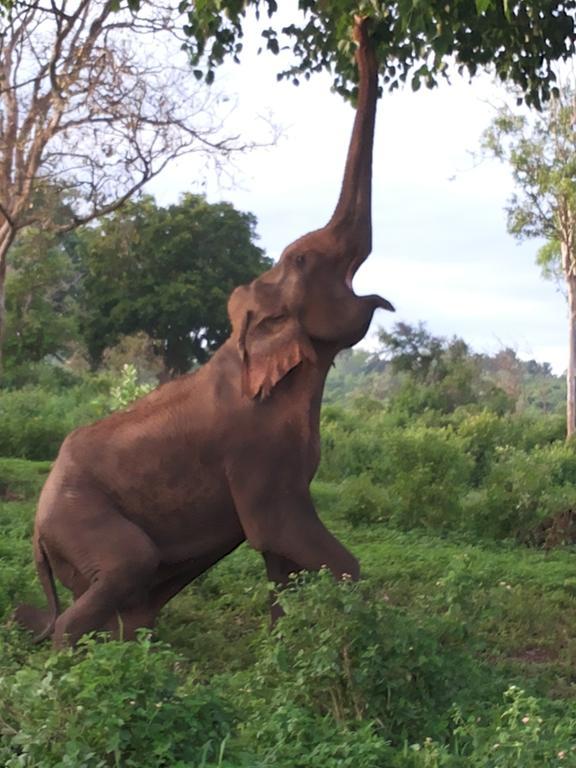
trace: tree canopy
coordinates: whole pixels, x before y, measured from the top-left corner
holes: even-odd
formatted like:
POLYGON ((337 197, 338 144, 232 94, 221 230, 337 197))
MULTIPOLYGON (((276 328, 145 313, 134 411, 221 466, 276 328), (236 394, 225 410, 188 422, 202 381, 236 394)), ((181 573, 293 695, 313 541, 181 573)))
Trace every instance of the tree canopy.
POLYGON ((59 237, 53 233, 37 228, 27 228, 13 245, 11 262, 6 284, 6 298, 7 320, 5 350, 6 361, 12 366, 41 360, 48 355, 59 356, 65 353, 68 346, 77 336, 75 293, 76 274, 67 251, 66 240, 75 236, 59 237))
POLYGON ((572 0, 539 0, 511 2, 507 0, 456 0, 448 3, 443 0, 299 0, 298 8, 302 13, 288 24, 279 21, 279 5, 276 0, 205 0, 201 3, 183 0, 178 7, 187 13, 188 20, 184 30, 190 41, 188 47, 199 78, 204 74, 209 83, 214 77, 214 68, 230 56, 237 61, 241 51, 248 12, 253 11, 260 20, 264 47, 274 55, 285 49, 292 49, 296 61, 279 72, 279 78, 291 77, 295 82, 325 68, 333 73, 335 89, 346 95, 350 94, 357 79, 351 30, 354 14, 371 17, 373 21, 372 35, 375 42, 384 86, 392 90, 407 80, 416 90, 422 85, 435 86, 441 76, 447 76, 450 62, 454 61, 461 72, 474 76, 479 69, 490 68, 501 79, 519 86, 528 104, 538 105, 549 97, 555 80, 552 64, 558 60, 566 60, 575 52, 574 29, 576 3, 572 0), (205 62, 208 70, 201 69, 205 62))
POLYGON ((239 212, 229 203, 208 204, 203 197, 187 194, 176 204, 162 208, 149 196, 130 203, 95 226, 78 232, 78 258, 84 273, 80 293, 81 315, 79 320, 82 334, 93 364, 98 364, 105 348, 114 345, 121 336, 144 331, 154 340, 169 375, 184 373, 197 363, 202 363, 227 337, 229 329, 226 307, 229 294, 236 285, 250 281, 271 264, 256 244, 256 219, 252 214, 239 212))

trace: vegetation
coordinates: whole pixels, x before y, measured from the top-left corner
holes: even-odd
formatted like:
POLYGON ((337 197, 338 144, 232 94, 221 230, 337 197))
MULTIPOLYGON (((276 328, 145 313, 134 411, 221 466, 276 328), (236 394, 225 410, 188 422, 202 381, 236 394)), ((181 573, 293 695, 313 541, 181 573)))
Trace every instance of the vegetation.
POLYGON ((102 218, 97 224, 59 235, 31 226, 15 241, 6 288, 7 297, 4 386, 10 386, 19 369, 50 356, 69 362, 75 351, 77 360, 82 353, 91 369, 109 366, 116 357, 110 350, 124 341, 125 362, 141 355, 140 367, 167 377, 185 372, 205 359, 229 334, 226 299, 236 285, 249 282, 272 264, 257 245, 256 220, 252 214, 238 211, 229 203, 209 204, 203 197, 186 193, 178 203, 161 208, 150 195, 126 203, 121 210, 102 218), (126 346, 125 337, 133 340, 126 346))
POLYGON ((435 337, 423 326, 400 325, 382 337, 378 354, 351 351, 342 355, 330 377, 322 420, 323 459, 313 491, 321 515, 362 561, 363 581, 336 584, 327 573, 297 576, 290 588, 278 596, 287 615, 269 632, 265 572, 259 556, 245 545, 174 599, 164 611, 153 641, 145 632, 138 643, 123 644, 90 637, 76 650, 57 653, 36 645, 8 620, 17 601, 43 601, 33 567, 30 539, 35 500, 53 457, 61 436, 73 425, 120 407, 141 393, 133 365, 120 374, 59 374, 53 362, 29 367, 30 383, 0 391, 0 538, 0 763, 8 767, 113 766, 236 768, 386 768, 508 768, 576 765, 576 714, 572 682, 576 651, 576 609, 572 551, 576 537, 576 452, 563 438, 563 382, 544 365, 521 362, 509 349, 491 357, 476 355, 460 340, 435 337))
POLYGON ((2 360, 4 329, 4 293, 10 250, 20 232, 33 224, 42 230, 69 231, 119 207, 174 159, 191 152, 218 162, 249 145, 222 133, 217 114, 218 102, 185 75, 189 70, 177 64, 181 43, 176 32, 180 16, 176 10, 144 2, 135 21, 133 0, 79 0, 72 9, 66 0, 50 2, 4 3, 0 41, 0 110, 2 117, 0 124, 0 367, 2 360), (60 200, 66 198, 66 209, 54 215, 60 200))
POLYGON ((517 239, 542 238, 547 242, 539 249, 538 258, 546 277, 559 278, 563 282, 568 300, 569 336, 567 368, 567 436, 571 436, 576 430, 576 201, 574 186, 574 171, 576 160, 574 145, 574 103, 575 93, 573 87, 565 84, 541 113, 520 113, 508 107, 501 108, 489 129, 484 134, 483 145, 485 150, 510 166, 517 191, 511 200, 508 210, 508 229, 517 239))
POLYGON ((256 219, 252 214, 239 212, 229 203, 208 204, 203 197, 187 194, 176 204, 161 208, 149 196, 130 203, 95 227, 83 229, 76 239, 73 253, 83 277, 79 301, 81 305, 81 333, 93 368, 101 362, 104 350, 116 343, 122 336, 145 332, 160 352, 166 373, 170 375, 185 373, 195 364, 205 362, 211 352, 227 338, 230 330, 226 309, 228 296, 237 285, 249 282, 272 264, 256 244, 256 219))
MULTIPOLYGON (((391 3, 380 0, 358 0, 354 2, 338 0, 299 0, 298 7, 301 12, 287 24, 277 20, 279 5, 275 0, 253 0, 247 3, 217 0, 194 3, 184 0, 180 7, 188 12, 188 23, 183 29, 190 39, 189 47, 193 64, 201 68, 207 56, 206 81, 212 82, 215 68, 228 56, 238 60, 243 46, 243 34, 248 10, 263 18, 263 47, 275 55, 286 47, 293 49, 293 62, 278 77, 290 77, 297 83, 301 76, 308 78, 313 72, 326 69, 335 75, 335 89, 347 94, 357 78, 350 33, 355 13, 373 19, 373 34, 383 82, 391 90, 408 80, 416 91, 422 84, 433 87, 441 76, 447 76, 449 64, 455 59, 459 70, 473 77, 480 69, 490 69, 502 80, 518 85, 528 104, 538 105, 549 97, 555 80, 552 64, 559 60, 568 60, 574 51, 574 6, 572 2, 512 3, 503 0, 463 0, 447 3, 430 0, 397 0, 391 3)), ((199 68, 194 71, 200 79, 203 75, 203 70, 199 68)))
MULTIPOLYGON (((0 763, 8 768, 273 768, 498 768, 576 766, 575 641, 576 454, 573 440, 563 441, 565 384, 545 365, 520 361, 510 349, 493 356, 477 355, 460 339, 435 338, 424 326, 399 325, 381 336, 378 353, 349 351, 342 355, 328 382, 322 420, 323 459, 312 490, 320 513, 363 563, 363 581, 336 583, 327 573, 295 575, 290 586, 276 597, 286 614, 270 632, 267 615, 268 590, 261 558, 244 545, 168 604, 153 638, 145 632, 132 644, 88 636, 77 649, 58 652, 37 645, 9 619, 16 603, 43 601, 30 548, 36 500, 65 433, 130 403, 161 377, 181 372, 203 361, 228 333, 223 300, 235 283, 248 281, 268 265, 255 240, 255 218, 190 195, 165 210, 146 197, 112 212, 172 157, 195 146, 226 153, 237 144, 215 139, 212 123, 188 124, 206 111, 192 109, 178 81, 178 104, 171 103, 172 86, 155 78, 169 69, 139 54, 135 35, 173 23, 151 3, 82 0, 64 14, 64 1, 45 5, 3 0, 0 74, 3 78, 0 193, 0 313, 6 363, 0 393, 0 763), (112 215, 87 229, 77 228, 104 212, 112 215)), ((268 12, 265 47, 278 54, 284 34, 291 42, 297 62, 282 74, 295 78, 333 67, 339 91, 350 93, 355 76, 350 28, 354 11, 370 15, 385 86, 435 84, 452 57, 471 76, 486 65, 521 88, 526 102, 538 105, 553 93, 552 63, 574 52, 574 3, 540 5, 481 0, 455 2, 299 2, 306 19, 278 30, 275 1, 181 3, 196 77, 212 81, 216 64, 239 53, 247 9, 268 12)))

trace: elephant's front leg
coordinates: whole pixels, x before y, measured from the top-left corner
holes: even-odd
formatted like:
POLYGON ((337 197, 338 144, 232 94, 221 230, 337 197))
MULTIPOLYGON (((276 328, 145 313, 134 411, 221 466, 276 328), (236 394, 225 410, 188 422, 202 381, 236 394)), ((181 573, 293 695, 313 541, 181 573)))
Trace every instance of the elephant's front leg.
POLYGON ((302 487, 302 482, 293 477, 280 477, 262 467, 258 473, 243 473, 229 472, 230 483, 237 511, 247 539, 253 547, 269 557, 276 556, 284 560, 271 560, 272 568, 278 570, 282 579, 282 569, 316 571, 325 566, 339 579, 348 576, 356 581, 359 577, 359 565, 357 560, 327 529, 318 517, 307 486, 302 487))
POLYGON ((266 535, 260 545, 264 551, 275 553, 296 563, 304 570, 316 571, 326 566, 338 580, 347 577, 355 580, 359 579, 360 572, 358 560, 351 553, 323 524, 317 515, 310 498, 305 506, 302 499, 296 499, 290 504, 283 503, 278 528, 270 531, 265 525, 266 535))
POLYGON ((263 552, 263 556, 269 581, 274 583, 275 589, 271 590, 269 599, 271 622, 273 624, 285 613, 277 600, 277 593, 288 584, 290 575, 298 572, 302 569, 297 563, 280 555, 270 552, 263 552))

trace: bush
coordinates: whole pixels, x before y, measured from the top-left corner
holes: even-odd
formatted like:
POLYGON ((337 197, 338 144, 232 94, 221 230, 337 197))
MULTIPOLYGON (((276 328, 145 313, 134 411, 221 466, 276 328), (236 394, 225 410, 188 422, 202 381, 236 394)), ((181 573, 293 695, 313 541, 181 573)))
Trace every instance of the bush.
POLYGON ((386 490, 374 484, 368 474, 363 474, 345 479, 340 486, 337 504, 337 508, 343 518, 354 527, 362 525, 370 525, 389 520, 393 515, 395 510, 386 490))
MULTIPOLYGON (((504 704, 493 711, 488 724, 485 717, 471 717, 462 722, 456 730, 461 752, 465 757, 466 765, 475 768, 547 768, 576 765, 576 749, 574 745, 574 723, 573 712, 563 703, 556 705, 542 701, 528 694, 516 685, 511 685, 504 694, 504 704)), ((457 766, 461 763, 449 761, 445 764, 457 766)))
POLYGON ((459 526, 462 512, 462 501, 468 486, 472 463, 463 451, 459 442, 450 430, 418 427, 402 430, 394 430, 387 434, 383 443, 381 464, 372 474, 374 481, 384 487, 394 504, 395 509, 390 519, 391 523, 405 529, 417 526, 438 529, 447 529, 459 526))
POLYGON ((126 407, 135 400, 149 393, 154 387, 150 384, 143 384, 138 382, 138 371, 134 365, 125 363, 120 370, 117 381, 112 387, 110 391, 110 406, 111 410, 118 410, 126 407))
POLYGON ((576 453, 573 447, 563 444, 553 444, 534 448, 529 452, 517 448, 509 447, 500 449, 496 460, 479 492, 469 495, 465 504, 467 512, 463 522, 466 529, 481 537, 501 538, 515 538, 525 541, 529 540, 533 530, 546 519, 576 508, 576 453))
POLYGON ((5 500, 12 501, 33 498, 39 493, 50 469, 50 462, 38 462, 34 463, 18 459, 0 458, 0 501, 5 500))
POLYGON ((497 451, 505 446, 516 445, 518 436, 514 420, 499 416, 492 412, 486 410, 478 413, 466 414, 456 425, 457 433, 462 440, 463 447, 466 452, 474 460, 474 466, 471 476, 472 484, 477 486, 484 479, 497 455, 497 451))
POLYGON ((450 430, 415 425, 405 429, 388 426, 387 415, 373 418, 351 429, 333 421, 324 426, 322 435, 323 455, 318 475, 322 480, 345 481, 342 487, 344 495, 352 504, 349 516, 344 510, 344 516, 352 522, 382 519, 404 529, 416 526, 441 529, 454 528, 460 525, 462 504, 474 462, 463 451, 462 441, 450 430), (354 488, 360 492, 360 498, 354 499, 354 488))
POLYGON ((293 579, 297 589, 284 590, 279 598, 286 614, 276 625, 271 635, 263 637, 253 678, 239 694, 248 704, 248 720, 241 734, 248 744, 256 744, 259 755, 273 755, 273 762, 264 758, 264 763, 284 768, 304 765, 322 768, 326 766, 385 766, 386 744, 400 745, 422 733, 437 737, 446 733, 451 703, 480 693, 474 685, 479 679, 472 662, 459 648, 439 620, 412 621, 401 611, 388 606, 363 584, 335 581, 327 571, 293 579))
POLYGON ((9 365, 8 360, 2 375, 1 388, 6 389, 20 389, 27 386, 39 387, 54 392, 59 392, 78 385, 82 383, 82 377, 73 371, 61 365, 43 362, 29 363, 16 366, 9 365))
POLYGON ((151 386, 138 383, 138 375, 134 366, 126 365, 115 382, 110 376, 99 376, 87 377, 74 387, 63 387, 52 390, 41 387, 27 386, 19 390, 0 390, 0 422, 2 426, 0 433, 0 456, 16 457, 35 460, 52 459, 57 455, 60 445, 67 434, 77 427, 107 415, 110 411, 125 407, 136 398, 150 392, 151 386))
POLYGON ((109 766, 152 768, 214 765, 232 732, 233 717, 228 707, 208 688, 186 678, 180 658, 166 646, 150 642, 147 637, 141 636, 139 641, 131 643, 84 641, 80 649, 53 654, 37 666, 24 668, 0 679, 0 699, 2 703, 2 727, 0 731, 0 757, 4 768, 61 768, 99 768, 109 766))
POLYGON ((499 416, 489 411, 485 410, 480 412, 471 414, 464 411, 454 415, 453 424, 467 454, 473 458, 475 466, 471 477, 473 485, 479 485, 490 471, 492 465, 498 458, 500 449, 512 446, 528 450, 562 440, 565 426, 562 419, 557 416, 543 415, 535 417, 513 415, 499 416))
POLYGON ((69 432, 80 424, 92 421, 104 414, 102 406, 94 400, 94 393, 84 387, 79 387, 59 393, 51 393, 42 389, 31 387, 16 391, 7 391, 0 393, 0 422, 2 426, 0 433, 0 456, 14 457, 38 460, 52 459, 56 456, 62 441, 69 432))

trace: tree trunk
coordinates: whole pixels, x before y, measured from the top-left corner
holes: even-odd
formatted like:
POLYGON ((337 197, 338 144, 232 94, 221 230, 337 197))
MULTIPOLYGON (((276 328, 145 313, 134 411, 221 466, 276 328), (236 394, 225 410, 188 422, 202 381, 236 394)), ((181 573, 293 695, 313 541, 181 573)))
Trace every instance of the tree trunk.
POLYGON ((576 430, 576 276, 570 275, 566 279, 567 285, 569 313, 569 352, 567 370, 567 429, 566 431, 568 440, 576 430))
POLYGON ((13 229, 5 225, 0 231, 0 378, 1 380, 3 369, 3 351, 5 336, 6 311, 5 298, 5 289, 7 270, 7 257, 9 249, 14 239, 13 229))

